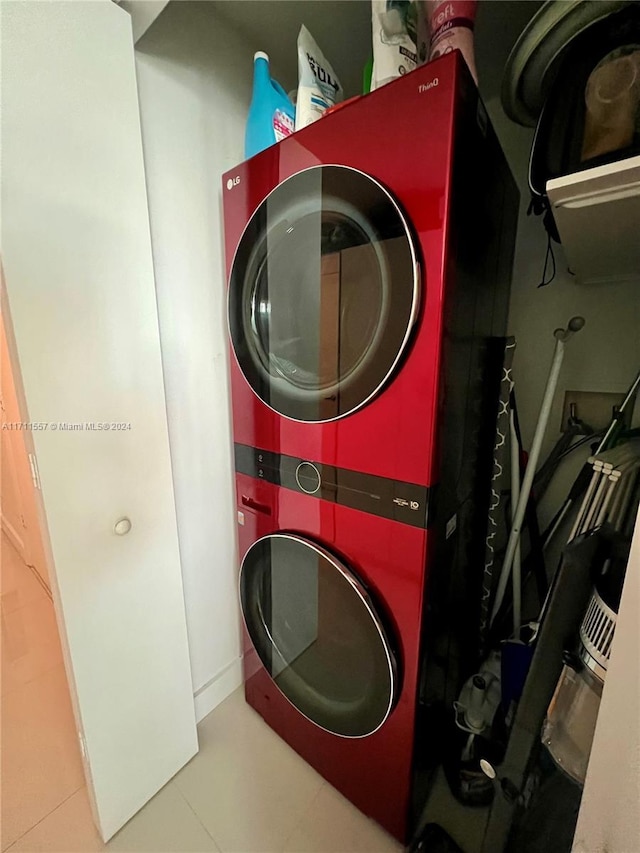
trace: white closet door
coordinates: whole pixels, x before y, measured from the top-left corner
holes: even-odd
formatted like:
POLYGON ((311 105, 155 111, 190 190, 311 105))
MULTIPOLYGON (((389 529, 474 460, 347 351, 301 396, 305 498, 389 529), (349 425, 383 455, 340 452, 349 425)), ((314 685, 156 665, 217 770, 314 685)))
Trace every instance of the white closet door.
POLYGON ((130 18, 110 0, 51 2, 2 0, 3 255, 8 298, 29 419, 49 426, 33 433, 52 558, 52 582, 98 824, 104 839, 112 835, 198 751, 170 462, 130 18), (123 536, 113 532, 117 520, 128 517, 132 529, 123 536), (89 423, 109 425, 110 429, 87 429, 89 423))

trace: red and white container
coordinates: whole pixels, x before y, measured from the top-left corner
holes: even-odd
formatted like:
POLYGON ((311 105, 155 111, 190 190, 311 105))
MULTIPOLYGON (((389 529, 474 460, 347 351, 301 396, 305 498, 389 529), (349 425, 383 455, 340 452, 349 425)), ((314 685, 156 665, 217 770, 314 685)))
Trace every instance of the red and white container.
POLYGON ((473 33, 476 10, 478 0, 425 0, 426 14, 430 30, 430 49, 429 60, 434 59, 455 49, 459 49, 462 53, 474 79, 477 84, 477 74, 475 64, 473 33))

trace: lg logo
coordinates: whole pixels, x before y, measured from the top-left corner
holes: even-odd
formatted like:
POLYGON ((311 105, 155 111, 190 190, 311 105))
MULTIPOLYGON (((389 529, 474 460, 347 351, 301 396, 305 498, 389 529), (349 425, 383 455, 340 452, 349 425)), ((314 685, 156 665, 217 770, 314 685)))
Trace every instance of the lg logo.
POLYGON ((229 178, 226 185, 228 190, 232 189, 240 183, 240 178, 241 177, 237 176, 233 178, 229 178))

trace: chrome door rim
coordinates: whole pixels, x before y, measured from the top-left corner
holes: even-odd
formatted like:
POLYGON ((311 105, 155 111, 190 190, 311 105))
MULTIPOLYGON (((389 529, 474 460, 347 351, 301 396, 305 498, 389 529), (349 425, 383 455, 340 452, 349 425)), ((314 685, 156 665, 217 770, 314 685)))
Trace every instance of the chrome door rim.
POLYGON ((278 183, 259 203, 249 218, 238 239, 231 263, 227 285, 227 330, 234 359, 244 380, 256 398, 264 405, 279 416, 296 423, 329 423, 349 416, 365 406, 383 390, 396 370, 398 364, 406 349, 418 316, 421 294, 421 271, 414 239, 407 219, 394 197, 380 181, 363 171, 350 166, 337 163, 327 163, 299 170, 278 183), (374 184, 386 195, 399 217, 410 251, 413 271, 412 298, 410 314, 402 341, 388 370, 376 387, 367 397, 345 412, 330 418, 321 418, 312 421, 293 417, 277 410, 261 397, 246 376, 236 352, 231 331, 230 304, 230 279, 234 269, 238 252, 245 234, 264 203, 284 184, 302 174, 324 168, 339 168, 359 174, 374 184))
MULTIPOLYGON (((323 547, 300 535, 285 533, 274 533, 260 537, 248 548, 241 562, 238 583, 238 595, 243 623, 259 659, 259 654, 253 642, 242 604, 241 583, 246 561, 253 549, 268 540, 281 539, 294 541, 314 551, 330 563, 347 581, 360 599, 376 629, 385 655, 389 680, 389 700, 384 714, 377 726, 364 734, 348 735, 333 731, 323 726, 303 712, 281 689, 273 677, 268 673, 272 683, 280 693, 298 713, 318 728, 335 736, 353 740, 371 736, 383 726, 396 705, 399 689, 398 666, 384 627, 365 588, 352 572, 333 555, 323 547)), ((266 632, 273 648, 280 658, 280 653, 265 625, 266 632)), ((260 658, 261 666, 265 666, 260 658)))

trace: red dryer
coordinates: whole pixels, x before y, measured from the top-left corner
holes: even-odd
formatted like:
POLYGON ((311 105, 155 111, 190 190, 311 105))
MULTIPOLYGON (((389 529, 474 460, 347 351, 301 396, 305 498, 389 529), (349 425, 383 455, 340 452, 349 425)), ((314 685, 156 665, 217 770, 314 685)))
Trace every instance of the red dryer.
POLYGON ((518 201, 516 188, 473 82, 457 52, 422 67, 283 140, 224 175, 223 186, 239 543, 241 604, 245 625, 245 687, 247 700, 290 745, 357 806, 403 841, 411 830, 415 768, 436 760, 441 735, 429 709, 447 708, 475 663, 484 535, 500 367, 500 344, 505 328, 518 201))

